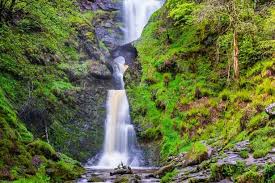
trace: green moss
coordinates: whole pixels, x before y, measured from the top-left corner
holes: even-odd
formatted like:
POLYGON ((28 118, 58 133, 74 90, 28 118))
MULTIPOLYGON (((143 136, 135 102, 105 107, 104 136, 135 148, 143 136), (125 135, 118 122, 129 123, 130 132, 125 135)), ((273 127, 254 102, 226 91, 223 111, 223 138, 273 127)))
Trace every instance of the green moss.
POLYGON ((30 178, 22 178, 18 180, 12 182, 15 183, 35 183, 39 182, 43 183, 47 183, 51 182, 50 179, 51 178, 46 175, 46 171, 44 166, 40 167, 36 174, 30 178))
POLYGON ((206 152, 207 154, 207 149, 206 145, 199 142, 195 142, 192 146, 190 151, 188 153, 189 158, 192 159, 196 159, 201 156, 205 154, 206 152))
POLYGON ((161 179, 161 183, 167 183, 171 182, 174 177, 178 174, 178 170, 176 169, 175 169, 171 172, 169 172, 164 175, 161 179))
POLYGON ((242 175, 238 176, 236 180, 237 180, 238 183, 248 183, 246 182, 255 183, 264 183, 264 178, 262 174, 258 172, 251 171, 247 171, 249 172, 246 172, 242 175))
POLYGON ((262 157, 264 156, 271 150, 275 143, 274 136, 274 127, 268 127, 258 130, 254 131, 251 135, 250 137, 252 150, 253 150, 253 156, 256 158, 262 157))
POLYGON ((235 177, 242 174, 247 171, 245 168, 245 163, 243 162, 238 162, 235 164, 220 164, 222 165, 216 164, 211 164, 211 180, 220 180, 227 177, 235 177))
POLYGON ((39 140, 36 140, 32 142, 33 143, 28 144, 28 146, 31 151, 33 155, 44 155, 48 158, 57 158, 57 155, 55 151, 51 145, 43 141, 39 140))
MULTIPOLYGON (((29 131, 19 116, 25 119, 23 115, 28 109, 46 111, 50 118, 45 120, 50 127, 52 120, 58 121, 60 125, 71 116, 73 116, 75 111, 70 105, 74 100, 68 96, 66 96, 66 92, 79 89, 69 81, 63 65, 74 65, 78 73, 81 72, 88 66, 79 64, 79 56, 77 48, 77 38, 78 30, 83 26, 90 26, 94 12, 81 12, 75 1, 61 1, 55 2, 51 1, 39 0, 31 2, 28 0, 20 3, 16 7, 16 21, 11 20, 12 24, 1 21, 0 34, 0 84, 0 135, 1 139, 0 154, 0 166, 4 173, 0 173, 0 180, 14 180, 18 179, 18 182, 49 182, 51 178, 46 175, 46 170, 51 162, 52 166, 61 167, 63 171, 58 175, 61 177, 69 171, 71 178, 80 174, 77 170, 81 168, 68 158, 59 157, 52 146, 41 140, 33 140, 38 136, 43 136, 35 131, 41 129, 29 125, 29 131), (34 166, 32 161, 34 157, 42 160, 43 166, 39 164, 34 166), (34 136, 31 132, 35 132, 34 136)), ((43 122, 43 118, 41 121, 36 121, 34 126, 43 122)), ((61 182, 64 182, 64 175, 61 182)))
POLYGON ((273 164, 269 164, 265 165, 264 169, 264 173, 265 181, 269 183, 274 182, 275 178, 274 176, 275 174, 275 165, 273 164))
POLYGON ((241 151, 240 152, 240 156, 245 159, 249 157, 249 154, 247 150, 243 150, 241 151))

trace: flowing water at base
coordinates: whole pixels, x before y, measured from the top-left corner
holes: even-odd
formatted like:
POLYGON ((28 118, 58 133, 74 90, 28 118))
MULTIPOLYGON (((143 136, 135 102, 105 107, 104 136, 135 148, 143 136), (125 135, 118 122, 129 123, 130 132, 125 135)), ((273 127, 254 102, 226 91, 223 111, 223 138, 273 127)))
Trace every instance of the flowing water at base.
MULTIPOLYGON (((116 176, 117 175, 111 176, 110 175, 110 171, 105 169, 101 169, 90 167, 91 168, 86 168, 87 172, 86 174, 82 176, 83 177, 76 182, 79 183, 87 183, 92 177, 96 177, 102 179, 103 183, 104 182, 110 183, 115 182, 116 176)), ((134 174, 140 177, 140 180, 137 182, 146 183, 159 183, 160 181, 160 179, 153 178, 147 177, 151 174, 155 171, 156 171, 156 168, 144 167, 140 167, 138 168, 134 168, 132 169, 134 174)))

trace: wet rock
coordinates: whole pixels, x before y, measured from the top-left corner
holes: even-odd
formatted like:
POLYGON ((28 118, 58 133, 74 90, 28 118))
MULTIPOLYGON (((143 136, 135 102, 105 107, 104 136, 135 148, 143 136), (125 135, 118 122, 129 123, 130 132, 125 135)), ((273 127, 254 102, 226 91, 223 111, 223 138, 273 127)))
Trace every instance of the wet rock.
POLYGON ((122 163, 120 164, 119 164, 117 168, 115 168, 113 172, 110 172, 110 174, 111 176, 116 175, 131 174, 133 174, 132 169, 131 170, 130 166, 125 165, 122 163))
POLYGON ((133 45, 132 43, 129 43, 121 46, 119 46, 115 49, 111 51, 111 56, 114 58, 121 56, 123 56, 125 58, 126 62, 125 64, 129 65, 131 68, 135 68, 135 59, 136 59, 138 54, 136 49, 133 45))
POLYGON ((119 10, 121 7, 120 3, 115 1, 109 0, 82 0, 79 4, 81 8, 81 9, 86 10, 94 10, 101 9, 106 11, 110 11, 119 10))
POLYGON ((110 79, 112 78, 112 74, 110 70, 107 66, 106 64, 100 62, 92 61, 90 63, 89 74, 94 77, 98 79, 110 79))
POLYGON ((127 168, 122 168, 124 169, 119 169, 115 170, 112 172, 110 172, 110 174, 111 176, 116 175, 133 174, 131 173, 133 173, 131 169, 127 168))
POLYGON ((173 171, 175 167, 174 163, 171 163, 162 167, 158 170, 155 172, 154 171, 153 177, 157 177, 158 178, 163 176, 167 173, 173 171))
POLYGON ((238 143, 237 142, 233 149, 234 151, 239 152, 246 150, 249 151, 251 150, 249 146, 250 145, 249 140, 245 140, 247 141, 242 141, 238 143))
POLYGON ((89 178, 88 182, 103 182, 105 181, 101 178, 96 176, 92 176, 94 177, 89 178))
POLYGON ((274 118, 275 116, 275 103, 273 103, 271 104, 265 108, 265 112, 271 117, 269 118, 274 118))
MULTIPOLYGON (((249 141, 242 141, 234 145, 234 147, 228 150, 224 150, 222 154, 220 154, 214 148, 208 147, 208 157, 206 161, 204 160, 199 164, 194 164, 185 160, 188 159, 188 154, 180 155, 176 157, 172 157, 169 163, 174 162, 178 162, 175 160, 184 160, 175 167, 178 169, 178 174, 174 177, 173 182, 183 183, 198 182, 211 182, 228 183, 232 183, 231 176, 232 171, 239 169, 244 166, 251 166, 253 165, 259 167, 264 167, 267 163, 271 164, 275 164, 275 147, 265 157, 254 159, 252 154, 248 152, 249 157, 245 159, 240 156, 241 151, 249 151, 249 141), (212 167, 214 164, 214 168, 212 167)), ((242 177, 241 177, 243 181, 247 177, 242 177)))
POLYGON ((130 175, 129 174, 127 175, 121 175, 116 177, 114 181, 114 183, 139 183, 141 179, 139 176, 134 174, 130 175))

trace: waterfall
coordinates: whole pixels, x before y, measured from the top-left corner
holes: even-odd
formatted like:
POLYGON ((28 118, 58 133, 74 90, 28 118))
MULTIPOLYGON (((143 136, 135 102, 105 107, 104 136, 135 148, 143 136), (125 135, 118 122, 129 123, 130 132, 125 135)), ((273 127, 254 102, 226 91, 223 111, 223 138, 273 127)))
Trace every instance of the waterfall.
POLYGON ((125 65, 125 61, 123 57, 119 57, 114 60, 113 68, 114 66, 114 78, 119 84, 120 89, 116 90, 108 90, 107 109, 107 115, 105 125, 105 134, 103 154, 100 159, 98 165, 99 167, 108 168, 113 168, 122 162, 124 164, 134 166, 139 166, 140 163, 139 158, 141 155, 136 145, 136 137, 133 125, 131 124, 128 101, 126 93, 124 89, 123 74, 129 66, 125 65))
MULTIPOLYGON (((103 152, 96 167, 105 168, 112 168, 116 167, 121 163, 135 167, 142 166, 142 158, 141 151, 138 149, 134 127, 131 123, 128 100, 124 86, 123 75, 128 67, 125 63, 124 57, 120 56, 113 61, 113 75, 117 89, 117 90, 108 90, 107 109, 107 114, 105 124, 105 135, 103 152)), ((125 42, 130 42, 140 37, 143 29, 152 13, 158 9, 162 5, 161 1, 153 0, 124 0, 125 42)))
POLYGON ((151 15, 158 9, 162 6, 163 2, 162 0, 124 0, 124 13, 125 33, 125 42, 128 43, 133 41, 139 38, 141 34, 151 15))

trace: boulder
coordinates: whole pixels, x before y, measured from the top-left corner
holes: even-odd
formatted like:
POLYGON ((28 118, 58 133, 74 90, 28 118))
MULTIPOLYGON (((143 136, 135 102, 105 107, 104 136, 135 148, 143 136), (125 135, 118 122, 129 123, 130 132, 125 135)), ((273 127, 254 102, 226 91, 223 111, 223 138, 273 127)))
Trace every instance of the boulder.
POLYGON ((131 170, 130 166, 125 165, 124 166, 122 162, 121 164, 119 164, 117 168, 115 168, 113 172, 110 172, 110 174, 111 176, 116 175, 132 174, 133 174, 132 169, 131 170))

